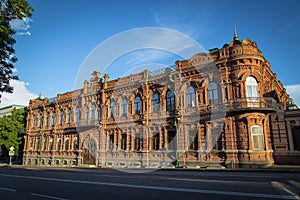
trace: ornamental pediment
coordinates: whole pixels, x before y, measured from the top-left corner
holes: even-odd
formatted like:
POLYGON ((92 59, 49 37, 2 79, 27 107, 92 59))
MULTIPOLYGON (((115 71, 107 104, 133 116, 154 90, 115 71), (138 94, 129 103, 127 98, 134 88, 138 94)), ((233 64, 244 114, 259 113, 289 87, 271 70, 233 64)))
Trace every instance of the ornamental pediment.
POLYGON ((213 62, 213 60, 209 54, 205 53, 201 53, 197 54, 193 56, 189 59, 189 63, 191 66, 195 66, 202 65, 213 62))

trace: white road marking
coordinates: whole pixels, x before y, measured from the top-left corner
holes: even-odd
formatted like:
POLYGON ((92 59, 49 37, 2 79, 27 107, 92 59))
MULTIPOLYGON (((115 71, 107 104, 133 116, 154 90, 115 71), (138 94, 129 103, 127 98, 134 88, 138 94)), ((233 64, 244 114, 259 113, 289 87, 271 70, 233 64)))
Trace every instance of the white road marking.
POLYGON ((87 181, 81 180, 63 179, 51 178, 44 177, 26 176, 16 175, 0 174, 0 176, 18 178, 30 179, 39 180, 52 181, 61 182, 72 183, 87 184, 96 185, 113 186, 117 187, 134 188, 140 189, 159 190, 168 191, 183 192, 198 193, 216 195, 224 195, 237 196, 250 197, 263 198, 284 199, 299 199, 299 196, 281 195, 270 194, 256 193, 239 192, 229 191, 207 190, 198 189, 186 188, 164 187, 162 186, 140 185, 126 184, 121 183, 105 182, 87 181))
MULTIPOLYGON (((275 176, 261 175, 255 175, 254 173, 252 174, 247 175, 242 173, 230 173, 232 172, 228 173, 226 172, 222 173, 218 173, 202 172, 198 172, 194 174, 188 174, 190 175, 194 175, 198 177, 204 176, 205 178, 205 176, 228 177, 245 177, 249 178, 247 177, 256 178, 272 178, 275 176)), ((174 172, 169 173, 171 176, 172 174, 174 175, 178 175, 178 173, 174 172)), ((276 178, 281 178, 280 176, 276 176, 276 178)), ((162 173, 158 173, 156 174, 160 174, 162 173)), ((166 175, 165 173, 164 175, 166 175)))
POLYGON ((180 178, 163 177, 155 176, 146 176, 148 177, 133 176, 127 177, 129 176, 110 175, 96 175, 98 174, 92 176, 100 177, 104 177, 121 178, 138 179, 146 179, 149 177, 156 179, 171 180, 183 181, 192 182, 203 182, 220 183, 228 183, 245 184, 257 184, 266 185, 270 183, 258 182, 252 182, 240 181, 226 180, 222 180, 202 179, 196 178, 198 179, 180 178))
POLYGON ((221 183, 229 183, 246 184, 262 184, 266 185, 268 183, 258 182, 253 182, 239 181, 223 180, 215 180, 209 179, 211 180, 203 179, 196 179, 180 178, 166 178, 164 179, 175 180, 182 181, 199 182, 204 182, 221 183))
POLYGON ((56 197, 54 196, 46 195, 34 193, 30 193, 30 195, 41 197, 50 199, 61 200, 68 200, 68 199, 56 197))
POLYGON ((295 197, 296 197, 296 199, 300 200, 300 197, 296 194, 284 186, 285 185, 281 183, 276 181, 272 181, 271 183, 273 187, 283 191, 295 197))
POLYGON ((0 186, 0 190, 2 190, 14 192, 17 190, 9 188, 1 187, 0 186))
POLYGON ((288 181, 288 182, 299 189, 300 189, 300 183, 296 181, 292 180, 288 181))
POLYGON ((73 175, 76 173, 71 174, 73 173, 61 172, 45 172, 43 173, 48 174, 61 175, 73 175))

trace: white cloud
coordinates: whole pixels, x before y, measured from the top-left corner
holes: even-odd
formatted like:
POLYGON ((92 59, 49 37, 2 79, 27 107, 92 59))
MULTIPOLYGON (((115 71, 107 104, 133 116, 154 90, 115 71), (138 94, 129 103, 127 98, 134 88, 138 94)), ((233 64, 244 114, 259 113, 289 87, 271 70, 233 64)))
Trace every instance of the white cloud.
POLYGON ((25 19, 15 19, 10 21, 10 24, 11 28, 17 32, 17 35, 30 35, 32 34, 28 31, 30 27, 30 22, 32 22, 32 20, 28 18, 23 18, 25 19))
POLYGON ((299 105, 300 107, 300 84, 294 84, 296 85, 291 85, 285 86, 286 89, 288 94, 289 94, 292 99, 293 97, 293 99, 298 107, 299 105))
MULTIPOLYGON (((200 37, 202 34, 202 32, 199 32, 199 26, 203 27, 204 30, 204 25, 202 21, 197 21, 197 24, 195 24, 187 18, 186 17, 182 18, 178 17, 179 16, 189 16, 191 19, 193 15, 187 15, 186 13, 186 9, 182 9, 178 10, 177 8, 176 12, 168 13, 164 13, 166 12, 159 13, 155 11, 153 11, 153 15, 154 21, 157 26, 162 27, 173 29, 181 32, 191 37, 196 38, 200 37), (194 28, 197 27, 197 30, 194 28)), ((204 19, 204 16, 202 16, 202 19, 204 19)))
POLYGON ((136 66, 138 65, 151 63, 156 61, 160 59, 167 59, 167 58, 172 56, 172 55, 167 53, 167 52, 156 50, 148 49, 144 49, 146 50, 141 50, 130 53, 127 57, 127 62, 126 60, 125 64, 131 66, 136 66))
POLYGON ((90 72, 93 71, 107 72, 109 67, 111 68, 110 72, 111 77, 120 73, 120 69, 124 69, 126 67, 114 67, 113 69, 109 66, 114 62, 115 62, 123 56, 129 53, 136 51, 138 53, 132 55, 130 58, 122 63, 143 64, 147 64, 147 61, 158 63, 157 59, 161 61, 160 63, 165 63, 162 59, 168 59, 172 55, 186 59, 187 59, 196 54, 201 52, 205 52, 204 48, 192 38, 180 32, 170 29, 155 27, 143 27, 122 32, 111 37, 99 44, 86 58, 82 64, 79 71, 77 72, 77 76, 74 84, 74 88, 78 88, 82 87, 82 82, 90 76, 90 72), (140 50, 152 49, 157 51, 150 51, 146 53, 140 50), (136 60, 138 59, 143 59, 143 62, 136 60), (140 53, 145 53, 142 55, 137 55, 140 53))
POLYGON ((18 69, 17 68, 13 68, 12 71, 14 73, 18 73, 18 69))
POLYGON ((31 32, 27 31, 25 32, 19 32, 15 33, 18 35, 22 35, 20 36, 26 35, 30 36, 31 34, 31 32))
POLYGON ((0 100, 1 100, 0 107, 8 106, 9 105, 15 104, 27 106, 29 105, 29 100, 32 99, 37 98, 35 97, 39 96, 33 93, 28 89, 26 87, 28 83, 22 82, 24 81, 12 80, 11 83, 11 85, 14 89, 13 93, 1 93, 2 96, 0 100))

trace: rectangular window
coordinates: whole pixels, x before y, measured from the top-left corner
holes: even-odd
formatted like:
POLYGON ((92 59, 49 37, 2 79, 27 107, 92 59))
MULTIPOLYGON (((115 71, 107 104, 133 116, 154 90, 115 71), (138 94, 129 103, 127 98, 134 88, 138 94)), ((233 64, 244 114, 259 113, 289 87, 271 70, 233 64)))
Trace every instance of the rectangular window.
POLYGON ((175 150, 176 148, 176 132, 174 131, 169 131, 168 134, 168 148, 166 149, 171 150, 175 150))
POLYGON ((47 113, 46 124, 47 128, 49 126, 50 114, 51 113, 47 113))
POLYGON ((115 108, 115 104, 113 100, 110 105, 110 117, 113 118, 114 116, 115 109, 113 108, 115 108))
POLYGON ((159 150, 159 133, 157 133, 153 135, 152 140, 152 150, 159 150))
POLYGON ((33 146, 33 139, 30 139, 30 144, 29 145, 31 149, 33 146))
POLYGON ((300 151, 300 126, 296 126, 292 128, 292 133, 294 146, 294 150, 299 151, 300 151))
POLYGON ((79 138, 75 137, 73 142, 74 142, 73 146, 74 144, 74 150, 78 150, 78 139, 79 138))
POLYGON ((127 114, 127 102, 128 101, 124 100, 122 102, 121 108, 122 106, 121 111, 122 109, 122 116, 126 116, 127 114))
POLYGON ((90 117, 90 119, 95 119, 95 110, 96 108, 94 104, 93 104, 91 108, 90 117))
POLYGON ((32 124, 32 128, 34 128, 36 124, 36 115, 34 115, 32 124))
POLYGON ((40 127, 44 126, 43 125, 43 116, 44 115, 40 114, 40 127))
POLYGON ((198 148, 198 137, 197 132, 196 130, 192 130, 188 132, 188 139, 189 137, 188 142, 189 142, 188 145, 188 150, 197 150, 198 148))
POLYGON ((37 139, 37 147, 36 145, 37 150, 41 150, 41 143, 40 139, 37 139))
POLYGON ((222 150, 222 146, 221 135, 222 135, 221 130, 220 128, 210 128, 212 129, 211 132, 211 145, 212 149, 217 150, 222 150))
POLYGON ((114 140, 114 135, 112 134, 110 135, 109 136, 109 150, 113 150, 114 140))
POLYGON ((44 151, 47 150, 47 138, 44 138, 44 146, 43 144, 44 151))
POLYGON ((60 113, 60 125, 62 125, 63 121, 64 110, 63 112, 63 109, 60 113))
POLYGON ((90 119, 89 118, 89 109, 87 107, 86 112, 86 120, 90 119))
POLYGON ((140 102, 135 102, 134 105, 135 114, 140 114, 140 102))
POLYGON ((69 108, 68 113, 67 123, 70 123, 71 121, 71 116, 72 110, 70 109, 69 108))
POLYGON ((79 122, 80 120, 80 109, 76 109, 76 122, 79 122))
POLYGON ((61 147, 61 140, 62 139, 58 138, 57 143, 57 150, 60 151, 61 147))
POLYGON ((175 110, 175 97, 168 97, 166 100, 166 102, 167 106, 166 104, 167 108, 166 106, 167 111, 171 111, 175 110))
POLYGON ((98 117, 99 120, 101 115, 101 111, 100 104, 97 110, 98 112, 97 111, 98 117))
POLYGON ((121 144, 121 150, 126 150, 126 134, 122 134, 121 137, 121 142, 120 140, 121 144))
POLYGON ((53 149, 53 140, 54 139, 50 138, 49 143, 49 150, 52 151, 53 149))
POLYGON ((263 127, 261 126, 252 126, 251 129, 252 136, 253 148, 256 149, 264 149, 264 144, 263 131, 263 127))
POLYGON ((139 151, 140 149, 140 145, 141 141, 140 134, 138 133, 136 133, 134 139, 134 149, 135 151, 139 151))

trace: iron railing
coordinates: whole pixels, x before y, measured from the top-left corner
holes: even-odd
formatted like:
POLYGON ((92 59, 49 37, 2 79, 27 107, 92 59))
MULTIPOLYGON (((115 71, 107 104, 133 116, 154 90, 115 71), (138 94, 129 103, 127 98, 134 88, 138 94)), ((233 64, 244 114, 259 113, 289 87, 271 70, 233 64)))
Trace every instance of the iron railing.
POLYGON ((265 110, 274 111, 278 110, 279 106, 279 105, 275 100, 274 98, 270 97, 254 97, 252 98, 243 98, 227 101, 225 104, 228 112, 229 111, 249 110, 265 110))

